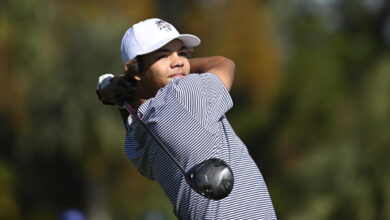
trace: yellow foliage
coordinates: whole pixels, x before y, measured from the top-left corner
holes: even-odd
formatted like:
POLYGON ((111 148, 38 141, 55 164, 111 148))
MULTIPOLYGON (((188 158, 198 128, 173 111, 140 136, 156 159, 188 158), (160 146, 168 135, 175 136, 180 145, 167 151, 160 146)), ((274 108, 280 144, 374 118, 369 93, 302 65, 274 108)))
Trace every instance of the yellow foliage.
POLYGON ((195 6, 190 15, 186 17, 185 26, 187 32, 191 32, 200 36, 202 43, 197 49, 200 56, 215 55, 222 55, 232 58, 236 65, 235 87, 246 92, 250 95, 251 99, 254 104, 260 104, 268 101, 276 91, 280 78, 280 61, 276 38, 273 33, 269 23, 269 17, 264 6, 257 1, 253 0, 248 0, 244 1, 220 1, 220 3, 199 5, 195 6))

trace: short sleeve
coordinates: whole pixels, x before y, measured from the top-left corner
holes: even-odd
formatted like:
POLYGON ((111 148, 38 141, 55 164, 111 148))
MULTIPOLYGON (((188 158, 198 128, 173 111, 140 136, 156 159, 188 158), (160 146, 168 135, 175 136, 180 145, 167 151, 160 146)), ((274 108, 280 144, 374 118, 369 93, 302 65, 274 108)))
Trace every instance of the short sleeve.
POLYGON ((214 74, 210 73, 205 73, 203 74, 191 74, 181 79, 174 80, 171 84, 169 84, 167 89, 170 90, 169 94, 174 94, 175 98, 183 105, 186 110, 192 114, 194 118, 204 125, 212 125, 219 121, 224 114, 233 106, 233 103, 230 95, 220 78, 214 74))

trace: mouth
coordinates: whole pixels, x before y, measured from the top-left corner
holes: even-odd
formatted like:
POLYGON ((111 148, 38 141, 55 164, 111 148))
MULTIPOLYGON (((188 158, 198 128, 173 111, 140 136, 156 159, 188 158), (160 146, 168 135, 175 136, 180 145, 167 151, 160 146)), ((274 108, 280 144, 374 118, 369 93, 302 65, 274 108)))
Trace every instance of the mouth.
POLYGON ((184 73, 180 73, 172 75, 169 77, 173 79, 176 78, 181 78, 185 76, 184 73))

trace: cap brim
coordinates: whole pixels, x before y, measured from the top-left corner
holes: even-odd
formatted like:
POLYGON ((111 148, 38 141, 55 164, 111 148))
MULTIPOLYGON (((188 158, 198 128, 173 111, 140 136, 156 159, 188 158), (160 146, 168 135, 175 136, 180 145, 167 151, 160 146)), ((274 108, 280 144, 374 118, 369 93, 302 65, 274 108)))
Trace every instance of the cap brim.
POLYGON ((143 53, 137 54, 139 55, 143 55, 154 52, 155 51, 162 47, 171 41, 175 39, 178 39, 182 41, 185 47, 194 47, 198 46, 201 42, 201 41, 197 36, 190 34, 182 34, 174 38, 169 39, 165 39, 156 44, 149 48, 143 53))
POLYGON ((193 47, 198 46, 201 42, 201 41, 197 36, 190 34, 181 34, 180 36, 175 39, 177 39, 181 40, 183 42, 184 46, 189 47, 193 47))

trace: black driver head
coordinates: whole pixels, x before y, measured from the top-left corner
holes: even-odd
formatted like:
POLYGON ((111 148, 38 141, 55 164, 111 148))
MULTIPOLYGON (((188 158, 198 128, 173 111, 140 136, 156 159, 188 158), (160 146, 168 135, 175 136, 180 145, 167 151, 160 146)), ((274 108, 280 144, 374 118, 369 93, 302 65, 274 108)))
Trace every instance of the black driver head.
POLYGON ((197 192, 202 195, 210 199, 219 200, 224 198, 229 195, 232 190, 234 182, 233 172, 228 164, 224 161, 216 158, 212 158, 204 161, 201 163, 196 165, 189 170, 186 174, 186 180, 191 187, 197 192))

